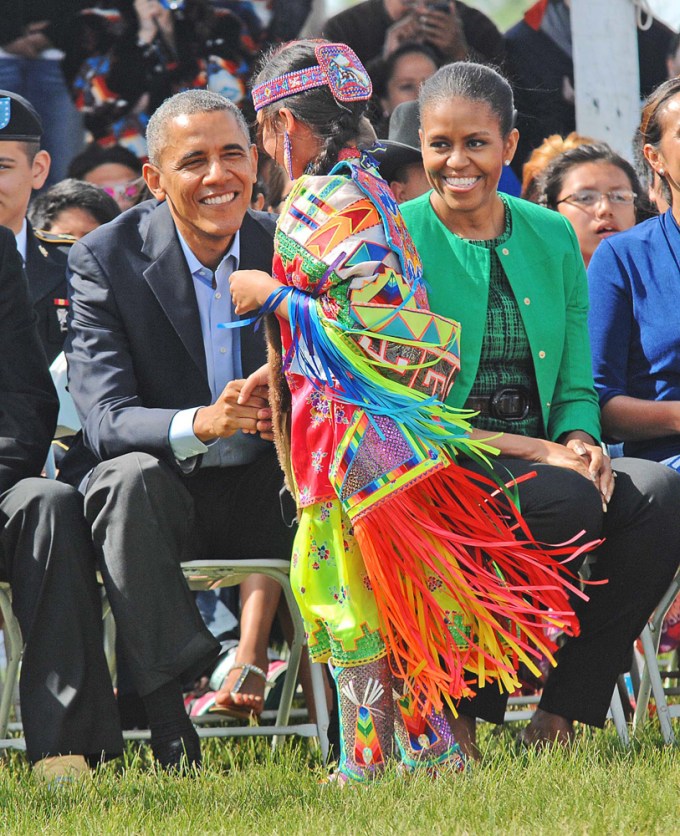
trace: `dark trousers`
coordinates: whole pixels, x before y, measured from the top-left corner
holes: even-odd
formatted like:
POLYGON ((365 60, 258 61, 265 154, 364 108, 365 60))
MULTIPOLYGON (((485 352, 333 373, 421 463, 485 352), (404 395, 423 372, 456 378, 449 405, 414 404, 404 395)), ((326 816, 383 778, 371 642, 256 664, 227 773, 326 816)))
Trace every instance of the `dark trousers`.
POLYGON ((133 684, 142 697, 173 679, 189 681, 216 659, 220 645, 205 627, 179 564, 188 560, 276 558, 290 560, 293 533, 283 522, 279 499, 282 477, 273 449, 255 462, 245 466, 200 469, 185 477, 154 457, 144 453, 130 453, 97 465, 88 482, 85 494, 85 516, 90 523, 99 564, 133 684))
MULTIPOLYGON (((626 667, 625 663, 633 643, 673 578, 680 562, 680 475, 654 462, 622 457, 612 463, 617 476, 615 489, 607 513, 603 513, 598 493, 585 478, 567 469, 509 459, 498 459, 493 463, 496 470, 506 482, 509 473, 516 477, 535 469, 537 476, 518 485, 521 511, 535 539, 540 542, 557 544, 570 540, 579 530, 584 529, 583 542, 604 537, 604 542, 597 550, 591 573, 591 580, 606 580, 607 584, 587 586, 589 601, 573 601, 582 630, 578 637, 568 638, 557 654, 557 667, 550 672, 539 704, 542 709, 569 719, 601 727, 604 722, 617 677, 626 667)), ((502 723, 508 696, 500 693, 496 686, 482 687, 474 698, 461 701, 459 711, 496 723, 502 723)), ((575 571, 579 564, 569 564, 575 571)))
POLYGON ((43 479, 31 478, 23 480, 0 496, 0 576, 11 584, 13 610, 19 622, 25 646, 21 670, 20 695, 28 758, 33 762, 45 757, 71 753, 85 755, 92 761, 121 754, 123 746, 111 681, 103 652, 101 601, 95 578, 95 562, 88 528, 83 517, 82 498, 73 487, 43 479))

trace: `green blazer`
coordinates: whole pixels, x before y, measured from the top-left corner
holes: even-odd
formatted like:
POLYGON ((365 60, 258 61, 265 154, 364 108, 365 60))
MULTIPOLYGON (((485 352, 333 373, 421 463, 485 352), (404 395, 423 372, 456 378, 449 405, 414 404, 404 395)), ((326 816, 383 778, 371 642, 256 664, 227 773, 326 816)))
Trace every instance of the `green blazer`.
MULTIPOLYGON (((564 433, 575 430, 585 431, 599 441, 600 435, 599 405, 593 384, 590 348, 587 324, 588 298, 587 277, 576 237, 569 222, 560 214, 520 199, 505 196, 511 214, 512 230, 507 241, 496 249, 518 303, 531 349, 545 428, 549 440, 556 440, 564 433)), ((448 231, 430 206, 428 193, 401 206, 402 213, 422 260, 431 310, 461 322, 461 371, 446 402, 461 408, 469 395, 478 370, 488 302, 490 251, 469 243, 448 231)))

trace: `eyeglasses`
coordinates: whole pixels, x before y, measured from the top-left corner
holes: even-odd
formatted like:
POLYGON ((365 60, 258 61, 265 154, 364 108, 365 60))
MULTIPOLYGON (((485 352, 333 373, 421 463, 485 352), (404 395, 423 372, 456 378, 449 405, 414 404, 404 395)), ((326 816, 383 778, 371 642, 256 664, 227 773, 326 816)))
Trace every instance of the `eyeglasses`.
POLYGON ((636 193, 630 190, 614 190, 607 192, 601 192, 594 190, 584 189, 557 201, 556 205, 566 202, 579 206, 589 208, 593 207, 605 198, 614 206, 632 205, 637 197, 636 193))
POLYGON ((127 183, 119 183, 108 186, 100 186, 108 195, 117 200, 122 198, 133 199, 138 196, 141 187, 138 179, 127 183))

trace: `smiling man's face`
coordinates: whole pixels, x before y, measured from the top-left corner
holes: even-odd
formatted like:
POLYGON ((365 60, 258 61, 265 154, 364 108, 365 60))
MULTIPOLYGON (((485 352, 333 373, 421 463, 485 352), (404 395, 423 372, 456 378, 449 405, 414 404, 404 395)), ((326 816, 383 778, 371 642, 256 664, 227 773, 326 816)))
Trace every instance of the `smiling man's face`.
POLYGON ((155 198, 166 200, 179 232, 200 261, 214 270, 240 226, 251 199, 252 187, 256 179, 257 152, 233 115, 225 110, 182 115, 172 119, 165 132, 166 141, 156 165, 145 164, 144 175, 155 198))

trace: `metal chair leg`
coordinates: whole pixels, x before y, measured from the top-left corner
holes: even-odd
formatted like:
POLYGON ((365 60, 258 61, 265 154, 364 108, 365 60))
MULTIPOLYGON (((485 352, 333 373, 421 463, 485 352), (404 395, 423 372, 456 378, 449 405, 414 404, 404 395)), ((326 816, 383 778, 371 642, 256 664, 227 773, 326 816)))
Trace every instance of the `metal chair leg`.
POLYGON ((4 627, 5 650, 7 659, 7 666, 5 672, 5 681, 0 704, 0 739, 4 739, 6 736, 15 688, 18 680, 19 670, 23 649, 23 642, 19 625, 12 609, 9 588, 0 586, 0 609, 3 615, 4 627))
POLYGON ((612 699, 610 705, 610 710, 614 724, 621 742, 624 747, 630 747, 630 739, 624 710, 617 684, 614 688, 612 699))

